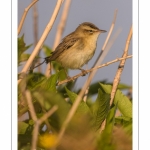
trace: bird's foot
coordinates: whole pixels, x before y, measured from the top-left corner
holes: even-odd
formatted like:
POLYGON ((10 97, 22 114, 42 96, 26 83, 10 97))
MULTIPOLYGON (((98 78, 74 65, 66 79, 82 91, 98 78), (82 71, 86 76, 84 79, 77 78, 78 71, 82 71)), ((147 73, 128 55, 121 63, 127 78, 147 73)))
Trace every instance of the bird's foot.
POLYGON ((89 73, 85 70, 83 69, 82 69, 80 69, 83 75, 81 76, 87 76, 85 75, 89 73))

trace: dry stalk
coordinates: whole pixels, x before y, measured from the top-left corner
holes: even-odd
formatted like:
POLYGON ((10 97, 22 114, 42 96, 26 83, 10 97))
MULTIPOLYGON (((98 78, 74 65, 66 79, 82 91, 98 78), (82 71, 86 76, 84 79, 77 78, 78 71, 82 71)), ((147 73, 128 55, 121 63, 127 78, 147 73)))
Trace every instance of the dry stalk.
MULTIPOLYGON (((38 41, 38 14, 37 7, 36 3, 33 7, 33 23, 34 37, 34 45, 35 47, 38 41)), ((33 1, 34 1, 35 0, 33 0, 33 1)))
MULTIPOLYGON (((57 0, 57 2, 53 13, 51 18, 44 31, 40 39, 35 48, 30 56, 21 72, 22 74, 23 72, 26 73, 33 61, 37 54, 39 53, 40 49, 42 46, 52 27, 59 11, 60 10, 60 6, 61 6, 63 0, 57 0)), ((20 80, 19 78, 18 83, 20 83, 21 79, 20 80)))
MULTIPOLYGON (((45 121, 45 122, 47 129, 48 133, 51 129, 51 126, 47 118, 45 121)), ((42 109, 44 114, 45 112, 46 114, 46 110, 44 109, 42 109)))
POLYGON ((83 100, 85 103, 87 99, 87 95, 89 91, 89 87, 88 87, 85 92, 83 99, 83 100))
POLYGON ((99 133, 101 134, 105 127, 106 123, 106 119, 102 122, 99 133))
MULTIPOLYGON (((38 41, 38 15, 37 6, 36 3, 33 7, 33 26, 34 40, 34 47, 37 45, 38 41)), ((34 59, 34 60, 30 68, 30 70, 33 70, 34 67, 37 62, 39 64, 40 63, 39 59, 34 59)), ((41 72, 41 66, 38 67, 38 72, 41 72)), ((38 56, 40 53, 39 51, 38 56)))
POLYGON ((38 135, 38 131, 41 124, 49 118, 58 108, 58 106, 54 105, 56 106, 54 106, 46 113, 39 119, 38 120, 34 109, 34 107, 32 101, 30 92, 27 90, 25 91, 27 92, 25 92, 28 105, 30 114, 31 114, 31 118, 34 120, 35 124, 33 131, 32 141, 31 150, 35 150, 36 148, 38 135))
MULTIPOLYGON (((116 62, 120 61, 124 59, 127 59, 132 58, 132 55, 129 55, 129 56, 122 58, 123 57, 119 58, 116 58, 116 59, 101 65, 95 67, 88 70, 84 70, 88 73, 91 72, 94 70, 107 66, 116 62)), ((81 76, 82 76, 85 74, 82 72, 68 79, 58 82, 57 85, 60 85, 65 83, 70 82, 81 76)))
MULTIPOLYGON (((126 60, 127 59, 123 59, 120 63, 118 69, 116 73, 116 75, 114 79, 111 93, 110 106, 112 105, 114 97, 115 97, 116 92, 118 85, 120 81, 121 74, 123 70, 126 60)), ((126 44, 122 58, 124 58, 128 55, 128 51, 130 42, 132 35, 132 26, 131 26, 129 34, 127 39, 126 44)))
POLYGON ((30 92, 29 92, 27 89, 25 93, 28 106, 30 114, 31 114, 31 117, 34 121, 35 123, 37 121, 37 117, 35 111, 32 101, 30 92))
POLYGON ((27 8, 25 8, 24 12, 18 27, 18 36, 21 30, 26 16, 29 10, 38 0, 34 0, 27 8))
POLYGON ((116 9, 114 13, 114 16, 111 27, 110 28, 109 32, 106 39, 102 48, 102 51, 104 51, 108 42, 109 39, 111 35, 114 28, 114 27, 116 20, 118 10, 116 9))
MULTIPOLYGON (((122 59, 124 60, 121 60, 117 71, 114 79, 111 93, 110 100, 110 107, 112 105, 116 92, 118 85, 120 81, 121 74, 123 70, 125 63, 126 59, 122 59)), ((129 45, 131 40, 132 34, 132 26, 131 26, 127 39, 124 51, 122 58, 126 58, 128 54, 129 45)), ((105 126, 106 118, 103 123, 105 125, 101 126, 100 131, 101 133, 105 128, 105 126)))
MULTIPOLYGON (((65 121, 64 122, 58 136, 57 143, 59 143, 69 123, 72 118, 78 107, 78 105, 79 105, 86 90, 90 84, 92 79, 93 79, 94 76, 97 71, 98 70, 94 70, 89 76, 88 80, 86 81, 82 88, 82 89, 78 95, 68 114, 65 121)), ((115 35, 115 36, 112 41, 111 43, 110 41, 110 46, 107 46, 106 49, 103 54, 100 60, 99 60, 101 64, 101 60, 102 62, 104 58, 109 49, 114 41, 118 35, 118 31, 115 35)))
MULTIPOLYGON (((53 49, 54 51, 56 47, 59 43, 62 37, 62 33, 63 34, 66 23, 69 10, 71 2, 71 0, 66 0, 64 6, 60 21, 57 28, 57 31, 54 42, 52 50, 53 49)), ((51 66, 52 65, 47 65, 46 71, 45 74, 48 78, 50 75, 50 70, 52 69, 51 66)))
POLYGON ((97 59, 94 64, 94 67, 96 63, 97 63, 105 49, 107 44, 109 40, 115 25, 117 14, 118 10, 116 9, 114 13, 114 17, 110 28, 108 34, 104 43, 101 51, 97 59))

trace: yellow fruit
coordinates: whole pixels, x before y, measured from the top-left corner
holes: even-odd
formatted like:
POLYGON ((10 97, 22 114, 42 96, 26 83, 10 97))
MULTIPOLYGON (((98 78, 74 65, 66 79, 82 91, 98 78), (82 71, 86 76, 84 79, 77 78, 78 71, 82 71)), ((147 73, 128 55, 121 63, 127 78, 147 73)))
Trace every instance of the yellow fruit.
POLYGON ((45 133, 43 134, 38 136, 38 147, 39 147, 47 149, 51 148, 55 146, 56 146, 56 142, 57 136, 54 134, 45 133))

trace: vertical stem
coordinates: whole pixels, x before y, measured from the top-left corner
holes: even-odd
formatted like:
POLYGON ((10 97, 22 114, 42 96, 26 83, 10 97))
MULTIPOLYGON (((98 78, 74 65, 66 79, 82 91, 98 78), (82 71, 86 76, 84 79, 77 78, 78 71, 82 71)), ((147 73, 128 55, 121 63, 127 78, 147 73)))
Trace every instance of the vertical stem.
MULTIPOLYGON (((121 74, 123 70, 125 63, 126 59, 122 59, 124 60, 121 60, 117 71, 116 74, 115 79, 114 77, 113 85, 111 93, 110 106, 112 105, 114 97, 115 97, 116 92, 118 85, 120 81, 121 74)), ((123 58, 127 57, 128 53, 129 46, 132 35, 132 26, 131 26, 128 37, 127 38, 126 44, 122 58, 123 58)))
MULTIPOLYGON (((33 8, 33 26, 34 40, 34 47, 37 45, 38 41, 38 16, 37 5, 34 5, 33 8)), ((38 63, 40 63, 39 59, 37 59, 35 58, 30 68, 30 70, 34 70, 33 69, 36 63, 40 64, 38 63)), ((41 72, 41 66, 38 67, 38 72, 41 72)), ((40 53, 40 51, 38 54, 39 57, 40 53)))

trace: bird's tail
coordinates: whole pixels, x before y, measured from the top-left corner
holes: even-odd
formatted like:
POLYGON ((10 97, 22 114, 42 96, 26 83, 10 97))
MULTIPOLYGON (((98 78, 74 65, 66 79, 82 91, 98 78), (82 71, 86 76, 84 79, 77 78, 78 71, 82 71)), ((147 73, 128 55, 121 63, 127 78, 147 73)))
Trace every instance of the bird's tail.
POLYGON ((45 61, 44 59, 44 61, 40 63, 36 66, 33 66, 35 67, 31 69, 31 70, 36 68, 40 66, 47 61, 45 61))
POLYGON ((36 68, 40 66, 44 63, 46 62, 47 65, 51 60, 49 59, 52 57, 49 56, 47 57, 45 57, 43 62, 39 63, 37 66, 33 66, 35 67, 31 69, 31 70, 36 68))
POLYGON ((51 63, 51 56, 46 57, 44 58, 47 65, 50 61, 51 63))

